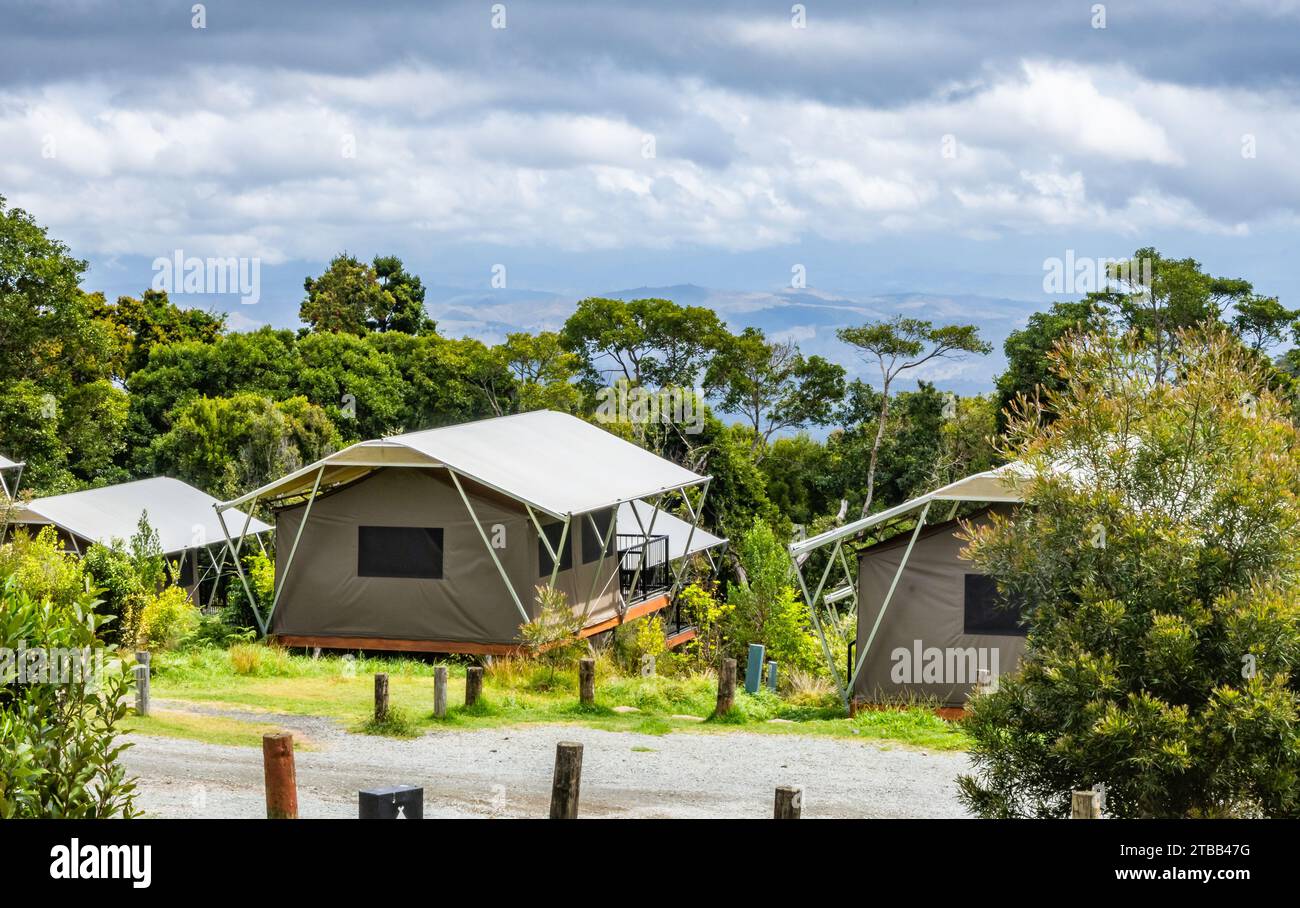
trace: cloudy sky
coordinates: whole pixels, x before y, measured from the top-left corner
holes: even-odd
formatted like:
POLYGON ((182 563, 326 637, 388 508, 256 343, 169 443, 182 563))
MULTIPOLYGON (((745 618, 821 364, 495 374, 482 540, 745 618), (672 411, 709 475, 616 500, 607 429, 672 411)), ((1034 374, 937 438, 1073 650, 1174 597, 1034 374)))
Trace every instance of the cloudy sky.
POLYGON ((431 2, 354 3, 212 0, 197 14, 191 2, 0 1, 0 196, 32 213, 92 264, 86 286, 116 294, 143 290, 158 256, 251 256, 262 262, 263 299, 254 307, 216 298, 242 324, 295 324, 302 279, 343 248, 365 257, 395 251, 424 278, 436 307, 491 310, 491 289, 507 289, 517 325, 521 299, 563 299, 629 288, 698 284, 719 300, 776 300, 800 268, 814 293, 861 303, 934 298, 979 319, 979 296, 1012 321, 1042 306, 1045 259, 1120 256, 1149 243, 1299 304, 1300 284, 1293 272, 1300 180, 1294 152, 1300 145, 1300 1, 1110 2, 807 2, 802 17, 789 3, 431 2), (491 288, 494 266, 504 266, 507 288, 491 288))

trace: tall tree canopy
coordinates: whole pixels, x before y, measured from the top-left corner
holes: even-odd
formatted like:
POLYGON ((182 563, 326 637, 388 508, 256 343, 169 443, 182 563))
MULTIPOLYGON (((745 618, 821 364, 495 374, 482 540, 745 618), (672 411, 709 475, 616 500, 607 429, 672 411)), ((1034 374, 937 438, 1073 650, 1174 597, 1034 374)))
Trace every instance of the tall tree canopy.
POLYGON ((595 385, 610 384, 610 377, 622 378, 636 386, 692 386, 702 371, 708 354, 718 346, 725 331, 715 312, 705 307, 680 306, 666 299, 652 298, 627 301, 594 297, 581 300, 561 331, 561 338, 566 348, 582 356, 588 380, 595 385))

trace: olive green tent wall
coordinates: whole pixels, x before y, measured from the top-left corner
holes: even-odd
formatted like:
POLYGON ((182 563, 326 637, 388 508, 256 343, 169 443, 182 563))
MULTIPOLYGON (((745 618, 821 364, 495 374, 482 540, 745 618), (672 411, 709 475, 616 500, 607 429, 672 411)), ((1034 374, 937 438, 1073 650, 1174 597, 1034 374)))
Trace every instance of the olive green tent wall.
MULTIPOLYGON (((445 469, 400 467, 379 469, 354 482, 315 498, 290 571, 285 578, 289 540, 295 540, 306 504, 281 509, 276 514, 277 546, 276 583, 280 592, 269 633, 289 637, 351 637, 372 639, 500 644, 518 643, 522 617, 474 522, 445 469), (443 529, 443 579, 358 577, 358 528, 362 526, 438 527, 443 529)), ((538 534, 523 504, 467 480, 462 480, 475 512, 492 541, 504 544, 493 548, 530 618, 537 616, 536 587, 550 580, 549 564, 541 564, 538 534)), ((616 556, 584 563, 582 526, 589 519, 583 514, 573 519, 566 545, 572 553, 572 569, 559 572, 556 583, 576 612, 585 613, 588 626, 615 615, 619 604, 616 556)), ((597 518, 603 527, 608 512, 597 518)))
MULTIPOLYGON (((918 536, 855 683, 854 697, 869 702, 928 701, 944 706, 961 706, 966 702, 976 680, 975 670, 984 666, 1003 674, 1015 669, 1024 650, 1024 636, 964 633, 966 575, 976 573, 973 565, 958 555, 965 545, 959 520, 953 520, 926 528, 918 536), (938 650, 944 658, 944 672, 939 683, 924 683, 925 650, 938 650)), ((859 552, 857 653, 862 653, 905 553, 912 533, 904 533, 859 552)), ((987 521, 988 508, 966 522, 977 524, 987 521)))

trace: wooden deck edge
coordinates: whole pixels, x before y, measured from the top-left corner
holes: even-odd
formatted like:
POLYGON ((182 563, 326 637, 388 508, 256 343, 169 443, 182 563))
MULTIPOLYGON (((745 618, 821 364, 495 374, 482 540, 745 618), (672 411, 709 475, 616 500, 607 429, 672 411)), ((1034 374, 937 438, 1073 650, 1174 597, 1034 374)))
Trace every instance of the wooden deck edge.
POLYGON ((284 646, 305 647, 319 647, 323 649, 388 651, 392 652, 445 653, 480 655, 514 655, 524 653, 528 648, 520 644, 500 644, 459 641, 441 641, 335 636, 293 635, 272 635, 270 639, 284 646))
POLYGON ((696 638, 698 630, 694 627, 688 627, 674 634, 668 635, 665 640, 665 646, 669 649, 673 649, 696 638))
POLYGON ((633 604, 623 613, 588 626, 579 633, 580 638, 586 638, 611 629, 622 624, 635 619, 661 610, 670 604, 670 600, 667 594, 661 594, 652 598, 633 604))

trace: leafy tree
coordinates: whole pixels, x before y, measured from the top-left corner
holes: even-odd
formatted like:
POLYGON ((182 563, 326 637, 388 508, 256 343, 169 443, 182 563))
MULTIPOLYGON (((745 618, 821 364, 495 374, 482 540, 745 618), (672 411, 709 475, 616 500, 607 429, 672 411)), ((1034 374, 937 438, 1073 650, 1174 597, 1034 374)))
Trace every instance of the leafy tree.
POLYGON ((1255 351, 1262 353, 1283 342, 1294 331, 1300 310, 1288 309, 1281 305, 1276 297, 1266 297, 1253 294, 1236 302, 1234 315, 1230 323, 1235 333, 1255 351))
POLYGON ((148 289, 138 298, 120 296, 114 304, 106 304, 100 295, 93 296, 92 316, 108 324, 116 340, 117 356, 112 364, 114 380, 124 383, 136 371, 144 367, 153 346, 188 341, 211 344, 225 331, 226 314, 192 308, 182 309, 170 301, 166 292, 148 289))
POLYGON ((1287 406, 1269 391, 1266 365, 1220 327, 1178 333, 1165 348, 1108 333, 1070 338, 1059 350, 1061 390, 1048 393, 1055 421, 1013 421, 1007 454, 1029 464, 1024 507, 973 532, 968 554, 1009 599, 1022 602, 1029 635, 1019 671, 1001 678, 997 691, 975 699, 967 724, 974 772, 960 780, 962 798, 981 816, 1064 816, 1073 790, 1104 783, 1109 813, 1120 817, 1300 816, 1300 684, 1294 671, 1300 657, 1300 546, 1300 437, 1287 406))
POLYGON ((899 316, 889 320, 874 322, 858 327, 837 329, 837 337, 857 349, 867 361, 877 366, 880 373, 880 407, 877 417, 877 433, 871 449, 868 467, 866 495, 861 513, 865 517, 870 511, 874 495, 876 469, 889 415, 891 386, 898 377, 931 361, 967 353, 987 353, 993 348, 978 337, 978 329, 972 325, 951 325, 936 327, 928 321, 899 316))
POLYGON ((128 447, 135 452, 128 465, 136 475, 146 475, 158 471, 152 460, 152 442, 171 428, 173 413, 180 403, 202 397, 218 398, 248 392, 276 400, 294 396, 293 379, 302 370, 294 333, 265 327, 255 331, 223 335, 211 344, 187 341, 153 347, 146 366, 131 375, 128 384, 130 407, 128 418, 128 447))
POLYGON ((537 334, 522 332, 511 333, 497 349, 515 378, 518 391, 517 412, 545 409, 574 413, 581 406, 582 394, 573 382, 582 367, 581 358, 564 348, 558 333, 545 331, 537 334))
POLYGON ((276 402, 255 393, 247 392, 221 398, 198 397, 177 407, 172 427, 154 442, 154 459, 161 469, 220 498, 232 498, 323 457, 341 445, 339 434, 324 410, 299 396, 276 402))
POLYGON ((1021 397, 1027 402, 1039 400, 1042 392, 1060 391, 1061 382, 1051 363, 1050 357, 1058 342, 1069 333, 1101 328, 1107 320, 1105 307, 1095 298, 1091 296, 1083 300, 1054 303, 1048 312, 1032 313, 1025 328, 1011 332, 1004 344, 1004 351, 1007 363, 1006 370, 996 378, 1000 430, 1006 426, 1006 413, 1021 397))
POLYGON ((401 429, 406 392, 399 371, 391 357, 378 348, 372 339, 375 335, 325 334, 309 334, 296 342, 295 354, 301 365, 292 379, 291 392, 322 408, 345 437, 356 440, 380 437, 401 429))
POLYGON ((0 196, 0 382, 28 380, 61 398, 66 390, 86 381, 107 377, 107 364, 113 360, 113 337, 105 324, 94 317, 96 301, 78 287, 87 262, 73 258, 65 244, 52 238, 21 208, 6 209, 4 197, 0 196))
POLYGON ((312 331, 359 334, 366 332, 368 320, 378 316, 387 316, 393 310, 393 298, 386 293, 374 268, 345 253, 341 253, 332 260, 324 273, 316 278, 307 277, 304 282, 305 297, 300 307, 300 318, 312 331))
POLYGON ((804 357, 794 342, 769 342, 758 328, 746 328, 741 334, 720 336, 717 353, 712 357, 706 373, 705 386, 712 391, 724 412, 741 414, 754 432, 753 447, 760 460, 762 450, 776 432, 830 423, 836 403, 844 394, 844 369, 818 356, 804 357))
POLYGON ((426 313, 424 305, 426 290, 420 278, 406 271, 401 260, 395 256, 377 256, 372 263, 380 285, 386 295, 386 306, 370 311, 368 326, 376 332, 394 331, 409 334, 426 334, 436 331, 436 324, 426 313))
POLYGON ((562 329, 561 338, 566 348, 582 356, 589 383, 598 386, 606 384, 605 374, 613 373, 638 387, 692 386, 703 368, 708 354, 716 348, 725 330, 714 311, 704 307, 680 306, 666 299, 651 298, 628 301, 603 298, 588 298, 581 301, 562 329))
POLYGON ((420 278, 406 271, 401 260, 395 256, 377 256, 370 266, 345 252, 333 258, 323 274, 316 278, 308 277, 303 284, 306 294, 300 308, 300 318, 315 332, 362 334, 366 331, 426 334, 435 331, 435 325, 424 310, 425 289, 420 278))
POLYGON ((767 496, 778 511, 795 524, 808 526, 819 516, 834 510, 838 503, 830 448, 803 433, 774 440, 760 464, 767 496))
POLYGON ((1180 331, 1220 318, 1227 303, 1248 304, 1252 297, 1252 285, 1243 279, 1214 277, 1204 272, 1199 262, 1190 258, 1176 260, 1163 257, 1154 248, 1146 247, 1136 251, 1131 260, 1108 266, 1108 274, 1118 288, 1094 294, 1095 298, 1111 306, 1123 330, 1139 333, 1152 349, 1157 380, 1164 381, 1167 375, 1168 362, 1180 331))
POLYGON ((738 566, 738 580, 728 585, 727 602, 731 608, 726 635, 738 657, 749 643, 765 644, 768 657, 789 668, 814 671, 822 667, 815 639, 807 622, 806 612, 797 597, 792 581, 792 568, 785 545, 768 524, 760 519, 733 544, 738 566))

